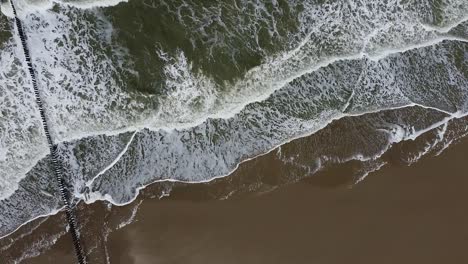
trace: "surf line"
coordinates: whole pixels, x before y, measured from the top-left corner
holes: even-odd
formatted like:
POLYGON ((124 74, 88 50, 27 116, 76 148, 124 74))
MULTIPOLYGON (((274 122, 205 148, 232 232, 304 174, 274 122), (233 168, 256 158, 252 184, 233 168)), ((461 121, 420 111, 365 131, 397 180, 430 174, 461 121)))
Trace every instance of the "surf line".
POLYGON ((66 219, 68 223, 69 229, 68 231, 71 235, 77 259, 79 264, 83 264, 87 263, 83 249, 81 245, 80 239, 77 228, 77 224, 73 208, 70 203, 70 193, 66 187, 65 181, 63 177, 62 169, 57 149, 57 145, 55 145, 50 134, 49 126, 48 124, 37 84, 36 76, 34 71, 30 54, 26 41, 27 39, 23 29, 21 20, 18 17, 17 12, 13 3, 13 0, 10 0, 19 37, 20 37, 26 62, 31 79, 35 96, 36 103, 39 110, 43 128, 46 136, 50 153, 50 159, 54 173, 55 178, 59 186, 61 198, 65 206, 66 219))

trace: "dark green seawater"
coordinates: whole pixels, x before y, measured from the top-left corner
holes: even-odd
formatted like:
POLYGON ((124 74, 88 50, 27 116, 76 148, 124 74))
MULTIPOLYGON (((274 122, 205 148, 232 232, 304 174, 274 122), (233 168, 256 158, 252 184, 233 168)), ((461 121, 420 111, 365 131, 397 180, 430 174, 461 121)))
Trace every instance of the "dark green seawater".
POLYGON ((8 18, 2 15, 1 17, 0 15, 0 48, 2 48, 5 42, 6 42, 12 37, 11 26, 11 20, 8 20, 8 18))
POLYGON ((133 0, 126 3, 105 9, 104 13, 110 20, 115 30, 113 37, 116 42, 127 48, 135 68, 139 75, 134 81, 136 90, 148 93, 157 93, 162 89, 164 77, 162 71, 166 61, 160 57, 160 52, 166 53, 170 56, 174 56, 181 50, 193 65, 195 71, 200 71, 211 77, 219 84, 236 80, 242 77, 245 72, 252 68, 261 64, 267 56, 283 50, 288 46, 290 37, 298 31, 298 14, 302 6, 298 4, 291 5, 285 0, 281 0, 274 4, 266 2, 261 9, 254 3, 242 1, 184 1, 180 0, 170 1, 137 1, 133 0))

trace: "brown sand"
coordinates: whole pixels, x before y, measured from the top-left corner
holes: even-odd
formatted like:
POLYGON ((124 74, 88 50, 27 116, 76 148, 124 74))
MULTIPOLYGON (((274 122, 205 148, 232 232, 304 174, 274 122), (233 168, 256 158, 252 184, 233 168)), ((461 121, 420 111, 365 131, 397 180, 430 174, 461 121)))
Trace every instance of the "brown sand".
MULTIPOLYGON (((137 222, 111 235, 109 244, 111 263, 244 263, 392 263, 468 263, 468 175, 466 171, 468 152, 468 139, 438 157, 427 158, 412 166, 391 166, 372 174, 362 183, 350 189, 345 185, 332 188, 318 187, 315 183, 306 181, 286 187, 265 195, 221 201, 207 201, 199 202, 175 200, 158 201, 154 199, 143 202, 137 217, 137 222)), ((347 172, 337 169, 318 176, 330 176, 347 172)))
MULTIPOLYGON (((105 204, 99 203, 82 207, 79 218, 84 229, 84 237, 95 242, 83 241, 94 263, 106 263, 106 249, 111 263, 139 264, 154 263, 181 263, 186 264, 209 263, 357 263, 361 264, 410 263, 468 263, 468 210, 466 204, 468 200, 468 174, 465 168, 468 155, 468 138, 450 148, 440 156, 425 158, 410 167, 394 164, 368 176, 364 182, 349 189, 351 170, 348 165, 339 166, 313 176, 295 184, 284 186, 266 194, 246 193, 222 201, 210 199, 229 190, 229 186, 236 182, 235 186, 246 179, 261 178, 264 183, 271 183, 287 170, 285 165, 277 164, 273 154, 264 156, 243 165, 234 175, 210 184, 178 186, 169 198, 162 200, 146 198, 157 186, 149 188, 133 205, 107 210, 105 204), (112 233, 106 238, 104 234, 123 219, 127 218, 135 204, 143 200, 134 223, 112 233)), ((70 238, 66 235, 59 238, 53 247, 38 257, 29 259, 24 263, 74 263, 74 258, 70 238)), ((53 225, 56 229, 63 225, 62 216, 51 217, 28 237, 36 238, 50 231, 53 225)), ((9 254, 13 255, 23 253, 27 247, 18 242, 9 254)), ((398 159, 399 148, 388 156, 398 159)))

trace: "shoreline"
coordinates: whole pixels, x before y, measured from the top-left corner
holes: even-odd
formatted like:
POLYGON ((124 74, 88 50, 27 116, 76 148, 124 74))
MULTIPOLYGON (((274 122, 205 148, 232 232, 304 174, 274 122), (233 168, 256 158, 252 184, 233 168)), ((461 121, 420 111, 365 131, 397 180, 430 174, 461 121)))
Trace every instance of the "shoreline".
POLYGON ((468 139, 466 138, 437 157, 426 157, 411 166, 405 166, 394 164, 372 173, 360 184, 349 187, 349 179, 343 177, 349 168, 337 166, 295 184, 284 186, 266 194, 241 196, 222 201, 194 199, 193 188, 189 186, 163 201, 152 199, 144 201, 137 215, 137 220, 127 228, 111 233, 109 237, 109 250, 112 263, 153 263, 156 259, 163 263, 218 263, 223 260, 227 263, 332 263, 376 263, 379 259, 381 263, 439 263, 443 260, 453 263, 461 263, 468 259, 463 242, 468 233, 464 223, 468 220, 468 214, 462 212, 468 188, 468 180, 464 175, 464 158, 468 150, 468 139), (440 250, 438 237, 448 244, 440 250), (450 179, 442 178, 444 172, 453 175, 450 179))
MULTIPOLYGON (((442 121, 435 123, 429 127, 419 131, 415 131, 410 135, 397 142, 389 142, 387 146, 380 155, 384 155, 394 144, 411 140, 413 141, 418 138, 442 125, 447 124, 454 119, 464 119, 468 114, 461 115, 456 113, 447 113, 441 110, 416 104, 412 104, 399 107, 380 109, 376 111, 372 111, 355 114, 348 114, 332 119, 319 128, 309 133, 302 134, 296 137, 293 137, 279 144, 265 152, 260 154, 243 160, 236 164, 235 168, 227 174, 221 176, 217 176, 204 181, 192 182, 168 179, 158 180, 136 188, 136 192, 133 198, 125 203, 118 203, 106 195, 99 197, 102 199, 95 199, 87 200, 83 199, 84 194, 74 194, 79 200, 78 204, 83 203, 90 205, 97 202, 107 202, 115 206, 122 207, 130 204, 136 201, 141 192, 153 185, 164 184, 200 184, 211 183, 230 176, 236 172, 242 164, 249 162, 267 155, 294 141, 304 139, 313 136, 321 131, 334 124, 342 122, 343 119, 356 117, 359 118, 368 115, 377 114, 389 111, 395 111, 404 109, 419 108, 428 110, 432 110, 448 115, 442 121)), ((22 227, 38 219, 46 217, 53 216, 62 211, 63 207, 50 213, 37 216, 26 222, 21 224, 13 231, 3 236, 0 236, 0 240, 5 239, 12 235, 22 227)), ((133 131, 131 138, 124 148, 119 154, 117 158, 109 165, 105 167, 104 171, 109 169, 118 162, 120 158, 124 155, 129 146, 133 141, 134 136, 140 131, 133 131)), ((352 157, 342 162, 357 161, 366 161, 377 157, 352 157)), ((84 184, 89 187, 87 183, 95 181, 101 175, 102 171, 89 181, 84 184)), ((166 194, 162 193, 160 198, 166 194)), ((124 133, 130 133, 130 131, 124 133)))
MULTIPOLYGON (((355 186, 356 176, 353 172, 362 165, 357 161, 351 161, 327 167, 311 176, 307 171, 286 162, 280 163, 278 153, 271 152, 244 163, 229 177, 221 178, 208 183, 191 184, 177 183, 156 183, 143 190, 133 203, 123 206, 114 206, 106 202, 100 202, 89 205, 82 203, 78 203, 78 218, 87 238, 91 238, 87 245, 98 243, 95 250, 99 251, 105 248, 99 240, 103 240, 103 235, 110 241, 115 233, 119 233, 122 226, 128 225, 136 212, 136 221, 128 226, 139 226, 138 222, 155 216, 142 216, 139 207, 145 207, 147 203, 165 207, 173 203, 188 203, 196 206, 199 203, 236 203, 237 201, 262 199, 289 191, 294 186, 311 185, 315 188, 346 192, 361 188, 378 175, 386 174, 386 171, 395 169, 410 170, 413 166, 420 167, 420 163, 427 164, 427 160, 437 161, 440 157, 425 156, 419 161, 408 167, 401 165, 401 151, 411 145, 419 146, 421 142, 410 140, 394 144, 384 155, 388 164, 381 169, 370 173, 363 181, 355 186), (290 182, 290 178, 284 178, 283 173, 294 175, 304 175, 299 178, 290 182), (158 198, 168 186, 171 190, 170 196, 158 198), (92 230, 103 230, 95 235, 92 230), (93 215, 93 219, 88 218, 93 215)), ((0 241, 0 246, 4 243, 9 244, 7 252, 13 250, 11 254, 20 254, 12 248, 28 247, 28 243, 22 240, 11 242, 18 237, 22 238, 23 234, 30 232, 26 240, 49 235, 44 228, 57 225, 62 226, 63 211, 46 219, 41 218, 24 225, 16 232, 0 241), (40 221, 45 222, 31 230, 27 230, 40 221)), ((52 249, 46 249, 44 256, 49 256, 58 250, 63 253, 71 249, 68 238, 59 238, 56 245, 52 245, 52 249)), ((300 150, 295 149, 309 141, 313 136, 298 139, 297 142, 284 145, 281 151, 287 151, 290 147, 299 153, 305 153, 306 149, 300 150)), ((442 153, 441 158, 461 150, 462 146, 468 146, 468 138, 464 137, 461 143, 455 143, 442 153)), ((427 133, 416 140, 427 140, 431 133, 427 133)), ((432 134, 436 134, 439 132, 434 130, 432 134)), ((36 263, 34 257, 31 263, 36 263)), ((339 126, 339 122, 334 126, 339 126)), ((56 233, 52 232, 52 236, 56 233)))

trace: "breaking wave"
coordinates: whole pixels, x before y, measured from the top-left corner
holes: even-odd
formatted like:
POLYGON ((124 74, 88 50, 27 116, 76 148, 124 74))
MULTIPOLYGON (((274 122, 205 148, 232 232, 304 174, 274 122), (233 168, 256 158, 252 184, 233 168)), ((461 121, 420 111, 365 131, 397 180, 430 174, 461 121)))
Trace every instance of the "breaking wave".
MULTIPOLYGON (((96 8, 114 5, 121 1, 23 1, 19 2, 40 88, 54 137, 57 141, 68 179, 77 198, 90 202, 104 200, 120 205, 131 202, 141 188, 158 181, 204 182, 228 175, 242 162, 263 154, 294 139, 322 131, 334 120, 367 114, 372 125, 359 136, 365 138, 365 143, 346 154, 318 152, 313 155, 314 170, 331 161, 359 160, 370 164, 362 174, 380 168, 381 163, 374 163, 392 144, 406 140, 415 140, 421 135, 448 125, 466 115, 468 104, 468 22, 468 4, 463 1, 445 1, 441 7, 434 1, 421 1, 417 3, 352 1, 322 4, 317 1, 278 1, 271 5, 248 1, 220 2, 206 7, 196 1, 149 1, 124 3, 116 7, 96 8), (114 27, 119 8, 137 9, 139 3, 149 10, 161 8, 177 23, 191 29, 191 35, 183 35, 185 43, 190 43, 213 56, 200 58, 188 48, 169 49, 161 43, 151 44, 155 51, 146 51, 147 46, 138 46, 162 64, 145 72, 122 37, 126 29, 114 27), (231 64, 238 68, 254 55, 262 58, 228 81, 222 82, 207 64, 231 64), (243 11, 248 18, 237 21, 222 15, 232 9, 243 11), (279 20, 286 13, 297 14, 296 24, 279 20), (148 90, 135 89, 141 83, 158 83, 148 90), (240 37, 248 50, 236 49, 240 37), (225 61, 218 61, 222 53, 230 54, 225 61), (271 49, 272 38, 281 40, 271 49)), ((0 236, 9 234, 20 225, 36 217, 56 212, 62 207, 55 185, 49 180, 48 151, 23 62, 18 37, 13 34, 0 45, 0 115, 0 236)), ((12 21, 2 17, 0 27, 13 27, 12 21)), ((1 11, 8 15, 8 4, 4 3, 1 11)), ((445 140, 443 132, 434 147, 445 140)), ((424 151, 414 157, 413 162, 423 155, 424 151)))

